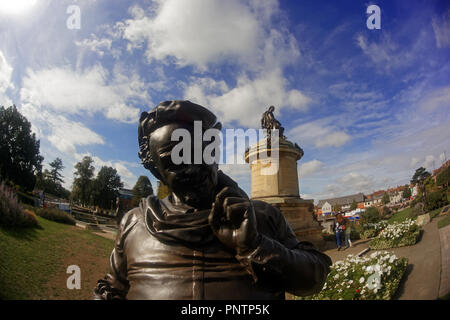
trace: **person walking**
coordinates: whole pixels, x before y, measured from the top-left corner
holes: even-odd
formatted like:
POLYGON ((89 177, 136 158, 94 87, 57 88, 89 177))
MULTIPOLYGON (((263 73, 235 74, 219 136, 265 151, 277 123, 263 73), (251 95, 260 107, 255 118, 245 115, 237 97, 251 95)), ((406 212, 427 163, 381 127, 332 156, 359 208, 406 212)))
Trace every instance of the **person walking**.
POLYGON ((340 251, 342 246, 342 241, 344 238, 344 234, 346 227, 346 222, 341 213, 338 213, 336 216, 336 220, 335 231, 338 249, 338 251, 340 251))
POLYGON ((347 247, 352 247, 351 238, 351 232, 352 226, 348 219, 344 218, 344 219, 346 222, 344 226, 345 226, 345 232, 344 230, 345 236, 345 249, 349 248, 347 247))

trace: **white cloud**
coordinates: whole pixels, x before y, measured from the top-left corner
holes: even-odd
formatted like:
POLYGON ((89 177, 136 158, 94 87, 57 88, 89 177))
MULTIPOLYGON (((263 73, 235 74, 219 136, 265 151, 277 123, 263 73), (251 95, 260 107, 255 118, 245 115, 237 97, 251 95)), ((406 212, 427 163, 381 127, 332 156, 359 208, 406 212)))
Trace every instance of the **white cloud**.
POLYGON ((7 107, 13 104, 12 103, 11 99, 6 95, 6 91, 9 89, 13 89, 14 87, 13 83, 11 82, 11 78, 13 70, 13 68, 8 63, 3 53, 0 50, 0 106, 4 106, 7 107))
POLYGON ((450 86, 445 86, 447 87, 442 87, 434 90, 429 93, 419 102, 419 106, 422 110, 427 111, 433 111, 439 108, 446 108, 448 111, 450 108, 450 86))
POLYGON ((420 161, 418 158, 414 157, 412 157, 410 161, 409 167, 411 168, 415 168, 420 161))
POLYGON ((137 121, 139 110, 129 103, 135 100, 144 101, 149 99, 144 82, 136 75, 126 76, 117 70, 113 72, 113 79, 108 81, 109 71, 98 65, 77 73, 69 68, 51 68, 35 71, 28 69, 27 74, 23 81, 23 85, 20 93, 22 102, 29 103, 39 106, 46 106, 57 112, 68 114, 87 114, 92 115, 97 112, 101 112, 108 118, 130 123, 137 121))
POLYGON ((358 45, 363 51, 371 60, 377 64, 382 64, 380 63, 386 64, 386 68, 388 68, 395 58, 394 52, 398 48, 391 40, 389 36, 383 36, 379 44, 374 42, 369 43, 367 39, 364 35, 360 34, 356 38, 358 45))
POLYGON ((300 165, 300 176, 303 177, 310 175, 318 171, 324 167, 325 165, 324 163, 318 160, 311 160, 313 161, 306 162, 300 165))
POLYGON ((450 47, 450 10, 449 10, 443 15, 442 19, 437 17, 432 18, 432 25, 434 32, 436 44, 436 47, 439 48, 450 47))
POLYGON ((91 39, 83 39, 83 41, 76 41, 75 44, 80 47, 85 48, 92 51, 97 53, 98 55, 102 57, 105 53, 111 50, 112 43, 112 39, 104 38, 98 38, 95 34, 91 34, 91 39))
POLYGON ((76 154, 76 146, 82 146, 96 144, 104 144, 104 141, 102 137, 79 122, 75 122, 68 119, 62 115, 58 115, 48 110, 41 106, 36 106, 25 102, 20 108, 20 112, 32 123, 32 128, 39 138, 46 137, 53 146, 63 153, 76 154))
POLYGON ((342 131, 335 131, 337 132, 332 132, 328 134, 318 137, 316 141, 316 145, 318 148, 327 147, 338 147, 343 145, 346 143, 350 140, 350 136, 346 133, 342 131))
MULTIPOLYGON (((250 57, 258 47, 258 43, 263 36, 260 25, 251 3, 243 3, 236 0, 225 1, 215 0, 168 0, 166 1, 157 1, 154 15, 150 18, 140 7, 133 7, 129 10, 134 17, 119 24, 123 32, 123 38, 129 41, 129 49, 142 46, 146 43, 146 54, 149 60, 163 60, 169 57, 174 57, 179 65, 193 64, 203 69, 208 63, 228 58, 245 56, 250 57)), ((274 1, 265 1, 269 4, 274 1)))
POLYGON ((427 155, 425 158, 423 165, 423 167, 427 168, 428 169, 435 169, 435 162, 436 160, 434 156, 432 155, 427 155))
POLYGON ((292 140, 296 141, 300 141, 302 144, 315 146, 316 148, 335 147, 339 147, 344 145, 352 139, 347 133, 341 130, 335 126, 331 123, 331 119, 321 119, 321 120, 303 124, 294 128, 289 131, 288 135, 292 140))
MULTIPOLYGON (((366 175, 356 172, 350 172, 334 180, 334 182, 329 184, 324 187, 324 192, 318 194, 320 198, 327 198, 347 195, 361 192, 365 193, 369 193, 375 190, 381 184, 378 182, 370 175, 366 175)), ((389 181, 383 181, 383 183, 387 183, 389 181)))
POLYGON ((283 69, 286 65, 294 63, 301 56, 296 39, 284 26, 285 17, 281 13, 276 0, 254 1, 193 0, 188 2, 181 0, 169 0, 157 1, 156 5, 146 11, 136 6, 129 9, 132 18, 116 24, 116 29, 120 30, 116 35, 128 40, 128 50, 145 47, 148 59, 175 63, 181 66, 190 65, 201 71, 206 71, 209 66, 221 62, 229 62, 240 67, 241 72, 237 75, 235 88, 230 88, 224 81, 203 77, 191 78, 190 83, 186 84, 184 94, 185 98, 212 108, 224 123, 235 121, 245 126, 257 126, 259 119, 248 115, 261 114, 270 105, 275 105, 278 113, 284 107, 305 111, 311 99, 298 89, 289 88, 289 84, 283 75, 283 69))
POLYGON ((191 83, 185 90, 184 97, 188 99, 202 103, 212 109, 224 123, 235 121, 244 126, 251 126, 255 127, 259 126, 259 117, 253 116, 262 114, 270 105, 276 106, 276 112, 279 113, 282 108, 290 108, 298 110, 305 111, 312 100, 298 90, 294 89, 290 90, 287 89, 287 82, 282 75, 281 70, 277 69, 274 71, 262 74, 255 79, 250 79, 245 75, 240 76, 237 81, 237 86, 229 90, 223 82, 216 82, 212 79, 205 80, 203 79, 195 79, 191 83))
POLYGON ((422 58, 424 53, 429 49, 426 45, 429 34, 424 28, 415 36, 415 40, 411 45, 405 46, 400 45, 400 43, 395 33, 391 35, 389 32, 383 32, 377 41, 369 41, 365 35, 361 34, 356 34, 356 44, 363 52, 377 67, 377 72, 384 71, 389 73, 393 70, 404 67, 412 68, 416 71, 417 67, 417 61, 422 58))

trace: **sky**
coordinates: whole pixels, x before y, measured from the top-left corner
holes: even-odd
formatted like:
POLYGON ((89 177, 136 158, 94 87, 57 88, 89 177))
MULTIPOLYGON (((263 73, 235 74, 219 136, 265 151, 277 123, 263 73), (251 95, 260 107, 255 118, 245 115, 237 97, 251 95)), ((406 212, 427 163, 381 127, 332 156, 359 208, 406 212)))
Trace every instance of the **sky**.
MULTIPOLYGON (((45 167, 58 156, 64 161, 64 187, 71 188, 75 163, 87 155, 93 158, 97 173, 103 164, 116 168, 127 188, 132 188, 140 175, 147 175, 156 188, 156 180, 142 165, 138 156, 137 127, 140 113, 151 109, 162 101, 185 99, 203 105, 215 113, 225 128, 259 128, 261 114, 271 105, 276 106, 275 115, 285 128, 286 137, 303 148, 305 155, 298 163, 300 193, 303 198, 318 200, 360 192, 366 193, 408 183, 417 167, 423 166, 430 170, 437 169, 450 155, 450 3, 446 1, 369 1, 183 0, 127 1, 113 0, 0 0, 0 105, 8 106, 14 104, 29 121, 40 142, 45 167), (366 8, 374 4, 380 7, 380 29, 368 29, 366 8)), ((227 164, 220 167, 250 193, 250 169, 246 164, 227 164)))

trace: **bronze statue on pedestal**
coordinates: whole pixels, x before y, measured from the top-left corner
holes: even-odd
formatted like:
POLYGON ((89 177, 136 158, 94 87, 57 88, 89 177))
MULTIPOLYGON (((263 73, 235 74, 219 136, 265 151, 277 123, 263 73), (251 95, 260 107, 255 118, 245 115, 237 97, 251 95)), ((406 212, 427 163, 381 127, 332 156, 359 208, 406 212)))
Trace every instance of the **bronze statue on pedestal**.
POLYGON ((110 261, 111 271, 104 279, 100 280, 94 291, 96 299, 284 299, 285 291, 297 295, 309 295, 320 291, 330 270, 331 259, 319 251, 310 243, 297 240, 292 230, 279 210, 265 202, 250 200, 244 191, 233 180, 218 169, 218 164, 174 164, 171 159, 171 153, 176 143, 171 138, 174 131, 181 128, 193 133, 194 121, 201 121, 203 130, 222 127, 216 121, 216 117, 206 108, 188 101, 165 101, 149 112, 142 112, 138 132, 140 150, 139 155, 145 167, 170 188, 170 194, 161 200, 152 195, 142 200, 139 207, 127 212, 121 222, 110 261))

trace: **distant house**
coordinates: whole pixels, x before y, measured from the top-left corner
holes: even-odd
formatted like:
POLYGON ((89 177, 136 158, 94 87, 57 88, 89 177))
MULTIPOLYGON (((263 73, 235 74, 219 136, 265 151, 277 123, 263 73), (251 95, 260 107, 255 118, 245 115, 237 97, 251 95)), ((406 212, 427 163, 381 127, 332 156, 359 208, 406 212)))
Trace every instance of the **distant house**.
POLYGON ((359 194, 355 194, 342 197, 319 200, 317 207, 321 210, 323 215, 329 214, 333 212, 333 207, 336 205, 340 205, 342 211, 349 211, 353 201, 356 201, 357 205, 362 206, 364 201, 364 197, 363 193, 357 193, 359 194))
POLYGON ((403 192, 405 188, 404 186, 396 186, 398 187, 388 189, 387 192, 389 196, 390 205, 391 204, 396 204, 402 202, 403 198, 403 192))
POLYGON ((384 194, 387 191, 381 190, 380 190, 368 195, 366 195, 364 201, 364 207, 366 208, 374 206, 380 206, 383 204, 382 201, 384 194))

